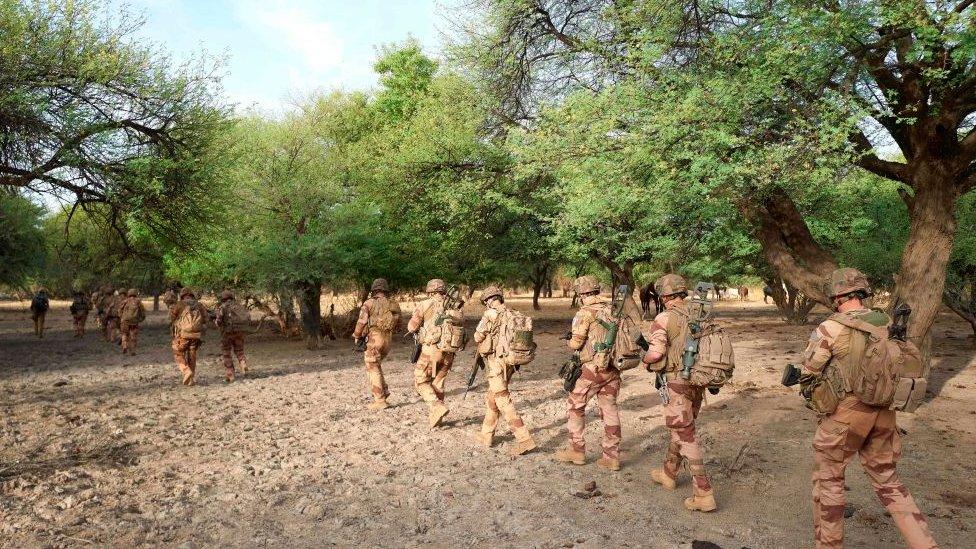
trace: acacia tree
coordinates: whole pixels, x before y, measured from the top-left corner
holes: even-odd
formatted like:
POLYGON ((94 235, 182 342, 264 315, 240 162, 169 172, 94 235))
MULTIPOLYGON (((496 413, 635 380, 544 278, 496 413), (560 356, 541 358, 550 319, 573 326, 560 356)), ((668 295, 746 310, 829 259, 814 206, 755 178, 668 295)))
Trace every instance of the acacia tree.
POLYGON ((93 0, 66 2, 0 1, 0 184, 63 199, 77 208, 88 208, 94 203, 108 206, 108 221, 122 237, 125 214, 134 212, 152 231, 192 243, 182 230, 186 220, 207 217, 194 206, 205 197, 205 187, 210 178, 205 159, 213 133, 223 125, 227 111, 219 102, 219 78, 215 67, 197 61, 177 67, 135 33, 143 21, 124 12, 100 17, 101 4, 93 0))
POLYGON ((42 208, 32 202, 15 191, 0 187, 0 284, 16 288, 22 288, 30 277, 40 270, 44 262, 44 236, 42 230, 42 208))

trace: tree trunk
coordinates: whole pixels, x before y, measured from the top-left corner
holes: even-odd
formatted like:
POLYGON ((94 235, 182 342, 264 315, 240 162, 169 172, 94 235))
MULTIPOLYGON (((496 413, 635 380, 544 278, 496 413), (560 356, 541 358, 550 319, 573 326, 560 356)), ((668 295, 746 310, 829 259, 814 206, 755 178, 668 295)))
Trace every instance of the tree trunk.
POLYGON ((533 271, 529 278, 531 279, 533 290, 533 310, 540 310, 541 308, 539 301, 540 296, 549 277, 549 273, 550 267, 548 262, 542 262, 533 266, 533 271))
POLYGON ((294 305, 293 293, 284 291, 277 294, 278 306, 282 324, 282 335, 287 338, 291 336, 292 330, 296 323, 297 317, 294 305))
POLYGON ((304 337, 305 342, 308 349, 316 349, 320 346, 321 332, 321 283, 317 281, 304 281, 296 285, 304 337))
POLYGON ((810 312, 817 303, 808 297, 795 287, 785 282, 779 277, 764 278, 764 281, 771 291, 771 295, 784 320, 789 324, 800 325, 806 324, 810 312))
POLYGON ((153 311, 159 311, 160 309, 160 296, 158 292, 153 294, 153 311))
POLYGON ((957 227, 955 215, 958 192, 945 179, 950 177, 937 168, 923 164, 916 173, 914 183, 915 195, 906 199, 909 208, 910 228, 909 237, 903 252, 900 272, 896 275, 893 307, 906 301, 912 309, 908 330, 909 339, 915 342, 922 349, 924 358, 928 358, 930 347, 929 331, 936 318, 943 300, 948 265, 957 227))
POLYGON ((611 293, 615 292, 618 285, 627 285, 632 293, 635 287, 634 284, 633 270, 634 266, 632 261, 626 261, 622 264, 618 264, 611 260, 605 258, 599 257, 598 260, 603 266, 609 270, 612 278, 612 284, 611 293))

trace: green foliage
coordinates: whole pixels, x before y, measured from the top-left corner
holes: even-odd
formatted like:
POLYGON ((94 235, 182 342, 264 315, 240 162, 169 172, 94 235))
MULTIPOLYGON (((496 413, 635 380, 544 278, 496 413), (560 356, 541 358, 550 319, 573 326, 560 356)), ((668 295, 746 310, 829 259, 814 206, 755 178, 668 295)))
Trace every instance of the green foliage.
POLYGON ((29 278, 40 270, 44 264, 44 242, 41 227, 41 217, 43 209, 13 190, 0 187, 0 285, 22 288, 29 278))

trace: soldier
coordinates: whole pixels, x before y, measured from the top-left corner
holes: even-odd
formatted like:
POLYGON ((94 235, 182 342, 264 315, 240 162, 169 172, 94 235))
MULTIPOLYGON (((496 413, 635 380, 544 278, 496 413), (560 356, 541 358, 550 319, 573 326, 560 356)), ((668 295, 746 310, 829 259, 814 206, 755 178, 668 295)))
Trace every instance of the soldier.
POLYGON ((221 302, 216 311, 215 322, 221 333, 221 348, 226 380, 229 383, 234 381, 235 370, 232 353, 237 356, 242 375, 247 375, 247 361, 244 351, 244 341, 245 335, 243 331, 245 323, 249 324, 249 314, 246 308, 236 302, 234 294, 228 290, 221 292, 221 302))
POLYGON ((388 407, 387 399, 390 395, 382 370, 382 362, 389 353, 393 331, 399 323, 401 311, 398 303, 388 297, 389 288, 386 279, 379 278, 373 281, 370 292, 372 296, 363 303, 353 336, 359 346, 365 345, 364 361, 374 401, 369 405, 369 410, 381 410, 388 407))
POLYGON ((443 322, 447 319, 456 326, 463 325, 463 315, 459 309, 445 310, 446 283, 440 279, 431 279, 425 287, 428 298, 417 305, 407 325, 408 333, 416 334, 422 346, 420 355, 415 365, 414 371, 415 389, 429 407, 429 426, 433 428, 441 424, 444 417, 450 412, 444 401, 444 388, 446 377, 452 366, 455 357, 454 353, 441 350, 438 346, 439 337, 432 334, 440 334, 440 327, 435 325, 438 321, 438 316, 445 315, 439 322, 443 322))
POLYGON ((30 309, 33 322, 35 335, 39 338, 43 338, 45 318, 49 307, 49 301, 46 289, 42 287, 38 290, 36 294, 31 300, 30 309))
POLYGON ((122 300, 119 306, 119 314, 121 338, 121 343, 122 355, 126 354, 135 355, 140 327, 141 322, 145 321, 146 315, 145 308, 138 296, 138 291, 134 288, 128 290, 126 298, 122 300))
POLYGON ((663 467, 651 470, 651 479, 669 490, 675 489, 680 466, 685 459, 693 480, 693 495, 683 502, 687 510, 708 512, 716 509, 713 489, 705 470, 701 451, 697 439, 695 422, 700 410, 704 393, 704 387, 694 387, 680 376, 684 343, 687 334, 689 314, 685 300, 688 294, 687 283, 680 275, 668 274, 655 281, 655 287, 665 310, 657 315, 651 325, 648 351, 642 359, 647 369, 663 373, 666 382, 667 402, 664 407, 665 423, 670 433, 670 442, 663 467))
POLYGON ((91 309, 91 302, 86 298, 84 292, 75 290, 73 294, 74 299, 69 309, 73 321, 74 333, 75 338, 83 337, 86 323, 88 315, 91 309))
MULTIPOLYGON (((815 541, 818 548, 843 547, 845 498, 845 468, 854 456, 858 455, 877 495, 910 547, 916 549, 937 547, 924 517, 895 470, 902 446, 895 411, 865 404, 851 393, 841 394, 835 411, 821 418, 813 441, 814 455, 813 489, 815 541)), ((828 318, 812 332, 804 357, 802 383, 806 383, 830 369, 835 369, 844 380, 843 386, 850 386, 846 373, 859 366, 854 362, 864 358, 850 355, 856 337, 866 336, 828 318)), ((882 312, 869 310, 862 302, 872 293, 865 276, 854 268, 836 269, 831 275, 827 292, 835 311, 877 326, 890 324, 890 318, 882 312)))
POLYGON ((477 439, 487 447, 491 447, 499 415, 503 415, 517 442, 511 452, 514 456, 524 454, 537 447, 528 429, 517 413, 508 390, 508 383, 515 369, 496 355, 495 351, 498 347, 501 317, 506 309, 502 290, 495 286, 490 286, 482 292, 481 300, 486 309, 474 333, 474 340, 478 345, 478 352, 485 358, 488 386, 486 397, 486 413, 477 439))
POLYGON ((188 288, 183 288, 180 294, 181 300, 174 305, 169 314, 173 334, 172 347, 175 361, 183 376, 182 383, 187 386, 194 386, 198 349, 202 343, 202 337, 209 319, 209 314, 205 306, 197 301, 193 292, 188 288))
POLYGON ((581 465, 586 464, 584 435, 585 425, 585 410, 589 401, 596 396, 604 426, 604 434, 602 442, 602 455, 597 464, 614 472, 620 470, 619 453, 621 430, 617 401, 617 397, 621 382, 620 373, 610 360, 609 354, 596 352, 594 344, 605 340, 606 330, 597 320, 609 322, 612 317, 610 300, 600 296, 601 285, 593 276, 582 276, 575 281, 574 288, 583 303, 573 320, 569 348, 580 353, 581 373, 568 397, 567 408, 567 425, 569 433, 569 445, 556 453, 555 459, 560 462, 581 465))
POLYGON ((103 287, 101 297, 97 305, 97 313, 101 323, 103 338, 107 341, 114 341, 114 329, 111 325, 110 321, 109 312, 115 301, 115 291, 113 286, 109 284, 103 287))
POLYGON ((102 299, 104 295, 104 286, 92 293, 91 300, 90 302, 96 313, 96 325, 99 331, 102 332, 104 338, 104 313, 101 307, 102 299))
POLYGON ((171 309, 179 300, 179 298, 175 286, 168 289, 161 297, 162 301, 167 308, 167 309, 171 309))

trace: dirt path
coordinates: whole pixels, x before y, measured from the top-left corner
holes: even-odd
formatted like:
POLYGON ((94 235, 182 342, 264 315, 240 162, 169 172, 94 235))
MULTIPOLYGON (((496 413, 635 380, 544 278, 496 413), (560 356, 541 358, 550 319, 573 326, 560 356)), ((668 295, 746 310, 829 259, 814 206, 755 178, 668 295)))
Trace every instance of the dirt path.
MULTIPOLYGON (((394 407, 379 414, 366 411, 366 375, 350 341, 332 342, 320 351, 306 351, 299 342, 258 335, 247 343, 254 376, 231 385, 223 384, 216 333, 203 346, 198 387, 180 387, 161 313, 151 313, 139 356, 125 358, 91 332, 84 340, 72 340, 65 302, 53 304, 47 339, 33 340, 25 303, 0 303, 0 470, 30 465, 35 469, 0 483, 0 545, 6 547, 115 545, 318 547, 322 545, 604 547, 674 547, 705 539, 725 548, 804 547, 811 546, 810 444, 816 419, 793 393, 777 385, 783 363, 798 360, 810 328, 785 326, 762 302, 723 302, 719 310, 736 338, 736 382, 708 401, 698 426, 720 507, 714 514, 688 514, 680 505, 690 490, 687 479, 672 493, 651 486, 647 472, 663 458, 667 438, 651 377, 642 371, 627 371, 620 397, 624 435, 622 472, 608 473, 592 465, 570 468, 553 463, 551 455, 564 441, 564 394, 555 373, 567 354, 557 337, 568 329, 568 300, 552 299, 536 317, 541 356, 513 381, 513 398, 542 448, 514 461, 506 452, 513 439, 506 431, 494 449, 481 449, 472 438, 483 414, 483 385, 461 400, 462 385, 472 362, 471 350, 460 356, 448 383, 449 425, 430 432, 426 426, 426 409, 413 393, 408 344, 398 341, 386 365, 394 407), (603 496, 586 499, 572 495, 589 479, 596 482, 603 496)), ((976 395, 976 363, 965 326, 944 315, 935 331, 934 398, 916 414, 899 418, 906 435, 900 471, 944 547, 972 547, 976 514, 976 395)), ((876 499, 857 463, 848 474, 853 517, 848 520, 848 547, 900 547, 900 537, 876 499)), ((601 428, 597 419, 587 430, 590 458, 595 461, 601 428)), ((481 308, 472 306, 467 316, 475 320, 481 308)))

